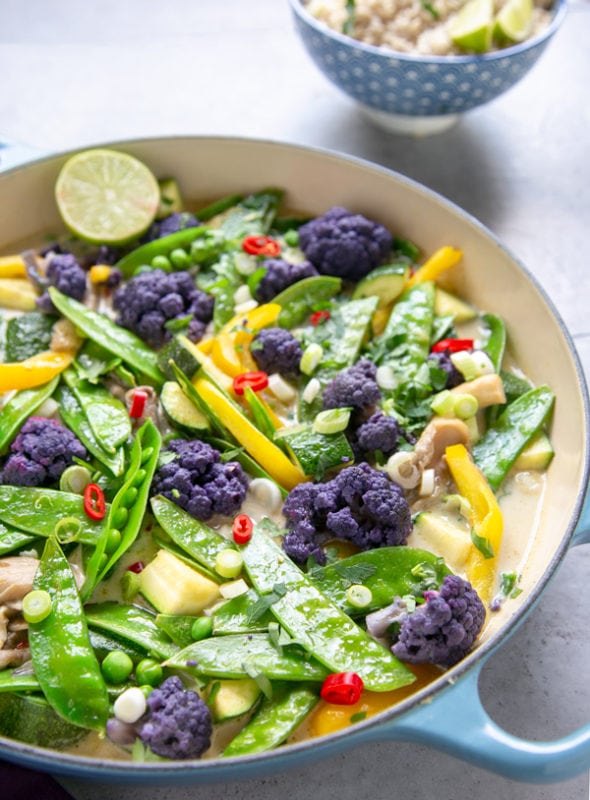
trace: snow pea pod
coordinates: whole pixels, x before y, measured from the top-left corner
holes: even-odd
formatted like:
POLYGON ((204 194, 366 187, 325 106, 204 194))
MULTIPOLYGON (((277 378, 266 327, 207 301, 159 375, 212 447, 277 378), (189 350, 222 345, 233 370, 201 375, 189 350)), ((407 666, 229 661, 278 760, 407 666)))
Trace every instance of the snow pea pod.
POLYGON ((434 315, 435 293, 435 283, 427 281, 418 283, 405 291, 393 307, 384 331, 374 342, 374 356, 376 363, 389 365, 393 368, 394 374, 404 381, 412 379, 429 354, 434 315))
POLYGON ((101 442, 96 437, 84 413, 83 409, 72 391, 64 385, 59 385, 56 394, 56 398, 60 405, 60 414, 66 426, 72 430, 92 455, 115 477, 119 477, 125 470, 125 452, 121 446, 112 453, 107 452, 102 446, 101 442))
POLYGON ((40 407, 44 401, 52 396, 60 377, 56 377, 47 383, 41 386, 16 392, 13 396, 3 407, 0 413, 0 452, 4 452, 19 430, 24 421, 40 407))
POLYGON ((555 399, 553 391, 548 386, 540 386, 520 396, 506 407, 493 426, 488 429, 473 448, 473 459, 488 481, 492 489, 497 491, 523 449, 542 428, 552 411, 555 399))
POLYGON ((152 478, 157 466, 161 444, 161 435, 149 418, 137 432, 131 450, 128 469, 123 482, 112 501, 107 517, 107 522, 86 567, 86 577, 80 593, 86 601, 98 584, 134 542, 140 531, 147 507, 152 478))
POLYGON ((95 521, 89 518, 84 511, 83 499, 80 495, 46 488, 0 485, 0 522, 13 526, 24 532, 47 538, 57 531, 58 539, 63 542, 74 541, 86 544, 95 544, 104 532, 105 526, 104 520, 95 521))
POLYGON ((196 561, 211 571, 215 571, 216 559, 219 553, 230 546, 228 540, 216 531, 197 519, 163 496, 159 495, 151 498, 151 505, 152 511, 158 523, 170 538, 196 561))
POLYGON ((318 305, 329 301, 339 293, 342 283, 340 278, 328 276, 315 276, 300 280, 288 287, 273 298, 273 302, 282 306, 277 322, 280 327, 290 329, 303 323, 318 305))
POLYGON ((85 614, 89 627, 111 635, 115 638, 132 643, 158 659, 170 658, 180 649, 174 644, 166 633, 157 626, 155 619, 155 615, 146 609, 135 605, 127 605, 115 602, 106 602, 99 604, 93 604, 85 606, 85 614))
POLYGON ((103 449, 112 455, 116 453, 118 447, 128 440, 131 434, 131 424, 128 412, 123 402, 115 397, 100 384, 94 384, 79 377, 71 367, 63 375, 64 380, 77 399, 95 437, 103 449))
POLYGON ((235 633, 267 632, 269 623, 274 622, 274 617, 268 608, 259 614, 252 614, 251 610, 260 599, 260 595, 252 588, 245 593, 230 599, 217 608, 212 618, 214 635, 223 635, 235 633))
MULTIPOLYGON (((115 266, 120 270, 126 278, 131 277, 140 266, 151 266, 155 258, 163 256, 168 257, 174 250, 185 249, 191 250, 191 245, 200 239, 211 239, 210 230, 205 226, 190 227, 147 243, 133 250, 117 262, 115 266)), ((213 256, 217 249, 222 247, 223 239, 215 237, 216 248, 209 254, 213 256)), ((211 249, 214 242, 206 242, 211 249)))
POLYGON ((283 647, 280 652, 272 643, 267 634, 236 634, 226 636, 212 637, 194 643, 175 654, 165 662, 165 666, 192 671, 200 675, 221 678, 242 678, 254 672, 262 674, 270 680, 305 681, 321 682, 329 672, 321 663, 294 647, 283 647))
POLYGON ((506 341, 507 335, 505 323, 499 316, 489 313, 485 313, 481 316, 487 328, 487 338, 484 349, 490 358, 494 366, 496 372, 499 372, 501 367, 506 345, 506 341))
POLYGON ((98 661, 92 648, 81 602, 72 570, 60 547, 56 537, 50 537, 47 542, 34 581, 34 589, 47 591, 51 597, 52 604, 50 614, 39 622, 29 623, 29 642, 34 671, 45 696, 55 712, 70 722, 88 729, 104 730, 109 713, 109 702, 106 686, 98 661))
POLYGON ((273 697, 264 699, 253 717, 223 751, 223 757, 233 757, 269 751, 283 743, 319 702, 319 692, 310 686, 296 685, 273 688, 273 697))
POLYGON ((13 551, 29 545, 38 537, 23 532, 15 528, 10 528, 0 522, 0 557, 13 551))
POLYGON ((251 540, 241 551, 244 558, 244 565, 252 583, 260 594, 271 593, 276 585, 283 585, 287 591, 272 604, 271 611, 283 628, 307 649, 309 653, 333 672, 355 672, 361 677, 368 691, 388 691, 409 684, 415 680, 414 674, 387 649, 373 639, 334 603, 324 595, 306 575, 286 556, 282 550, 264 531, 264 525, 258 524, 254 528, 251 540))
POLYGON ((80 332, 114 355, 119 356, 131 367, 146 377, 157 386, 161 386, 166 380, 158 365, 156 352, 152 350, 136 335, 112 322, 109 318, 90 309, 72 298, 61 293, 54 287, 50 287, 49 291, 52 302, 62 315, 71 321, 80 332))
POLYGON ((32 674, 28 674, 24 675, 12 669, 0 670, 0 692, 23 692, 40 691, 40 687, 38 679, 32 674))

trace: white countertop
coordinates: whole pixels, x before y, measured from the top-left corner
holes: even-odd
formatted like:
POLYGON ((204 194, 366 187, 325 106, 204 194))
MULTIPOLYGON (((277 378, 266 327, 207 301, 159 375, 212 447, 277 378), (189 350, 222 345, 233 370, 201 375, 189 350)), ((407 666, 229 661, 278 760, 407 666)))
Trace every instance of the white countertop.
MULTIPOLYGON (((293 30, 287 0, 93 0, 86 4, 76 0, 0 0, 0 137, 52 151, 129 138, 178 134, 242 135, 318 146, 358 156, 404 173, 451 199, 483 222, 528 266, 552 298, 574 338, 588 376, 590 372, 590 271, 588 267, 590 202, 590 2, 573 0, 565 23, 537 65, 516 87, 494 102, 465 116, 455 127, 438 136, 417 139, 383 134, 363 119, 354 106, 314 68, 293 30)), ((172 788, 128 787, 62 780, 77 800, 184 800, 198 795, 199 800, 275 800, 286 795, 292 800, 346 800, 398 798, 460 800, 588 800, 587 774, 557 785, 530 785, 504 779, 432 750, 408 744, 386 743, 361 748, 295 772, 237 783, 172 788)), ((559 737, 588 722, 590 714, 590 684, 587 679, 590 657, 588 572, 590 568, 589 548, 572 550, 538 606, 511 639, 492 658, 482 674, 481 695, 489 714, 512 733, 533 739, 559 737)))

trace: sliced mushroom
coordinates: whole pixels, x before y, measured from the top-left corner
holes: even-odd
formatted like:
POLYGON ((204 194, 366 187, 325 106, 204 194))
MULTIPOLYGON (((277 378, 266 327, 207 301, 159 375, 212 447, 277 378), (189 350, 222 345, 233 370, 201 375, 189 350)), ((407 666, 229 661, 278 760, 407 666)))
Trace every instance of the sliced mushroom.
POLYGON ((22 600, 27 593, 31 591, 34 577, 39 563, 38 559, 26 556, 14 556, 3 559, 0 559, 0 603, 4 604, 22 600))
POLYGON ((447 446, 458 444, 467 444, 469 440, 469 430, 465 422, 456 418, 434 417, 425 428, 416 444, 414 451, 416 462, 421 470, 436 467, 441 460, 447 446))
POLYGON ((479 377, 471 381, 463 383, 455 387, 451 391, 452 394, 470 394, 476 398, 480 409, 499 404, 505 403, 506 399, 502 380, 499 374, 487 374, 479 377))
POLYGON ((6 650, 0 650, 0 669, 4 669, 8 667, 14 667, 19 666, 29 660, 31 656, 30 649, 26 647, 21 648, 6 650))

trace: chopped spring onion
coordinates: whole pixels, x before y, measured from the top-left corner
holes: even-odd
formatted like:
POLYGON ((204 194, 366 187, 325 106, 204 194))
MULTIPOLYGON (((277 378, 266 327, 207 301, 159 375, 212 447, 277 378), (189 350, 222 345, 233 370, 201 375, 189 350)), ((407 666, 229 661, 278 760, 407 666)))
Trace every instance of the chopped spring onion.
POLYGON ((479 406, 478 402, 475 396, 467 393, 458 393, 454 395, 454 415, 460 419, 466 420, 472 417, 477 413, 479 406))
POLYGON ((456 368, 464 377, 467 382, 483 375, 495 373, 494 365, 485 351, 477 350, 472 351, 474 352, 462 351, 451 353, 450 358, 453 364, 456 368))
POLYGON ((312 378, 308 383, 302 393, 302 398, 304 402, 310 404, 314 401, 318 394, 321 388, 320 381, 316 378, 312 378))
POLYGON ((392 390, 396 388, 398 381, 391 366, 387 365, 383 365, 377 368, 376 377, 376 381, 379 387, 384 390, 392 390))
POLYGON ((292 385, 277 373, 269 374, 269 382, 268 386, 273 395, 279 400, 285 403, 293 401, 296 395, 296 392, 292 385))
POLYGON ((371 602, 373 597, 372 592, 368 587, 361 584, 352 584, 346 591, 345 595, 348 602, 352 607, 361 609, 367 607, 371 602))
POLYGON ((406 451, 399 451, 391 456, 388 460, 385 466, 385 470, 391 479, 405 489, 415 488, 420 482, 421 478, 420 471, 414 461, 414 457, 413 453, 406 451))
POLYGON ((352 408, 337 408, 335 409, 329 409, 319 412, 316 416, 312 425, 314 432, 321 434, 332 434, 344 431, 348 427, 352 408))
POLYGON ((435 487, 435 474, 434 469, 427 469, 423 471, 420 486, 419 492, 420 496, 430 496, 433 494, 435 487))
POLYGON ((448 390, 444 390, 434 395, 431 402, 431 407, 434 413, 440 416, 449 417, 454 416, 455 402, 454 395, 448 390))
POLYGON ((241 573, 243 565, 243 558, 240 552, 230 548, 226 548, 218 553, 215 562, 215 569, 218 574, 226 578, 235 578, 241 573))
POLYGON ((74 464, 65 469, 60 478, 59 488, 63 491, 81 495, 83 495, 86 487, 91 481, 92 477, 90 470, 84 466, 74 464))
POLYGON ((32 624, 41 622, 50 614, 52 607, 52 600, 50 594, 44 590, 33 590, 26 594, 22 601, 22 613, 24 618, 27 622, 32 624))
POLYGON ((309 376, 313 374, 323 357, 324 352, 322 346, 316 343, 312 343, 304 351, 300 361, 300 371, 309 376))

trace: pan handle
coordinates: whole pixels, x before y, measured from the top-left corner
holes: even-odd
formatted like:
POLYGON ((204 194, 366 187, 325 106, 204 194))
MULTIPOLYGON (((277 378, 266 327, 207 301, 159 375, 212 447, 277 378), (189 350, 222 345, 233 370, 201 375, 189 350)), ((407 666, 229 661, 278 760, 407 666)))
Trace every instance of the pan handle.
POLYGON ((433 747, 481 768, 487 769, 510 779, 533 783, 562 782, 590 769, 590 724, 567 736, 550 742, 529 741, 512 735, 504 730, 491 719, 481 704, 478 688, 479 676, 486 660, 473 667, 454 684, 441 691, 432 701, 415 707, 404 716, 373 729, 374 738, 407 741, 433 747))
POLYGON ((579 517, 578 522, 571 541, 571 546, 574 547, 582 544, 586 544, 590 543, 590 491, 587 490, 582 509, 579 517))

